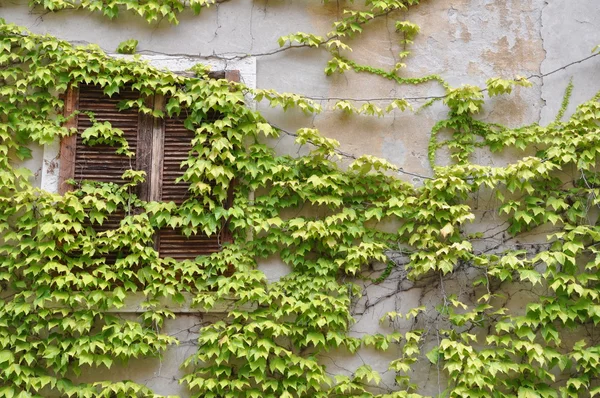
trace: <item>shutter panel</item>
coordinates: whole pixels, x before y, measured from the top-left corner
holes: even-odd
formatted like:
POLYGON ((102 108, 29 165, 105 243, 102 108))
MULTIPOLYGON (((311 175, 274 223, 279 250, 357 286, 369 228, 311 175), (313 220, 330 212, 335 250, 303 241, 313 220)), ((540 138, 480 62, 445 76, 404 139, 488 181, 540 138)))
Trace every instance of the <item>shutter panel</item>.
MULTIPOLYGON (((161 196, 161 201, 172 201, 179 205, 190 197, 189 184, 182 182, 176 183, 176 179, 184 175, 185 169, 181 168, 181 163, 188 159, 189 153, 195 133, 184 126, 186 116, 182 114, 178 117, 166 119, 165 124, 161 196)), ((200 255, 208 255, 220 251, 223 240, 222 236, 218 234, 211 236, 201 233, 187 237, 183 235, 180 229, 163 228, 159 232, 158 241, 158 248, 161 257, 171 257, 178 260, 193 259, 200 255)))
MULTIPOLYGON (((89 116, 83 112, 93 112, 94 116, 98 122, 108 121, 114 127, 122 130, 131 151, 135 153, 138 145, 138 129, 141 117, 137 109, 128 109, 120 111, 116 105, 123 100, 135 100, 139 98, 139 93, 127 88, 121 89, 119 93, 110 97, 106 95, 101 87, 89 85, 81 85, 79 89, 78 108, 80 112, 78 116, 75 155, 74 178, 76 182, 87 180, 115 183, 121 185, 126 182, 120 177, 127 170, 136 168, 136 158, 120 154, 116 154, 114 146, 104 145, 87 146, 83 144, 81 133, 93 125, 89 116)), ((98 232, 118 228, 124 216, 124 212, 114 212, 100 225, 94 225, 94 229, 98 232)))
POLYGON ((188 190, 189 184, 182 182, 176 183, 176 179, 184 175, 185 169, 181 169, 182 162, 188 159, 191 143, 194 137, 194 132, 186 128, 183 123, 186 116, 180 115, 179 117, 171 118, 165 120, 165 129, 163 149, 163 158, 162 179, 161 200, 166 202, 173 201, 179 205, 189 198, 190 194, 188 190))
POLYGON ((92 126, 91 118, 83 112, 93 112, 97 121, 102 122, 107 121, 111 123, 112 127, 122 129, 131 151, 135 152, 137 147, 138 139, 139 114, 137 109, 118 110, 117 103, 123 100, 134 100, 139 98, 139 94, 129 89, 122 89, 120 93, 111 97, 104 94, 102 88, 96 86, 86 85, 79 88, 79 112, 77 126, 78 132, 76 142, 74 176, 75 181, 90 180, 122 184, 126 182, 120 178, 126 170, 135 168, 135 159, 115 153, 115 147, 107 145, 101 145, 87 146, 82 143, 81 133, 86 129, 92 126))
MULTIPOLYGON (((108 145, 96 145, 92 146, 84 145, 81 135, 85 130, 93 125, 89 116, 84 112, 92 112, 97 122, 109 121, 113 127, 121 129, 129 145, 129 149, 135 153, 138 146, 138 128, 146 115, 140 115, 136 108, 119 111, 117 104, 123 100, 134 100, 139 98, 139 93, 126 88, 111 97, 105 95, 101 87, 81 84, 79 88, 70 88, 67 93, 65 101, 65 115, 70 116, 74 110, 79 110, 79 114, 67 122, 66 127, 73 127, 77 128, 77 134, 63 138, 61 143, 59 187, 59 192, 63 193, 73 188, 65 182, 70 178, 78 182, 89 180, 115 183, 120 185, 126 182, 120 178, 127 169, 136 169, 136 160, 134 156, 130 158, 125 155, 116 154, 116 148, 108 145)), ((101 225, 88 222, 84 223, 84 227, 92 227, 97 233, 118 228, 125 215, 123 211, 118 211, 109 215, 101 225)), ((114 263, 119 254, 114 252, 105 256, 107 263, 114 263)))
MULTIPOLYGON (((191 142, 194 137, 195 133, 184 126, 185 110, 177 117, 165 120, 163 162, 160 191, 162 201, 173 201, 179 205, 190 197, 189 184, 183 182, 175 183, 176 178, 183 176, 185 170, 181 168, 181 163, 188 158, 191 147, 191 142)), ((178 260, 193 259, 200 255, 208 255, 220 251, 223 242, 231 242, 231 236, 225 223, 218 234, 211 236, 201 233, 187 237, 178 229, 164 228, 159 231, 157 246, 161 257, 171 257, 178 260)), ((240 74, 238 70, 210 72, 209 76, 214 79, 224 78, 236 82, 240 82, 240 74)), ((233 195, 233 187, 230 188, 226 206, 230 206, 233 195)), ((232 266, 226 275, 230 275, 234 272, 232 266)), ((218 115, 214 115, 210 120, 217 120, 218 115)))

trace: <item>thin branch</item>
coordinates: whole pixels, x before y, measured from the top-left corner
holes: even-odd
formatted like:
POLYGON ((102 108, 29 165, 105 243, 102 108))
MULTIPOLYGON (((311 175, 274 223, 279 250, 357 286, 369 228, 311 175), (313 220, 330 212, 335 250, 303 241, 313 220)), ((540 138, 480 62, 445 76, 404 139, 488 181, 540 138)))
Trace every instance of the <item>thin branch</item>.
MULTIPOLYGON (((303 97, 305 98, 318 101, 338 101, 345 100, 359 102, 388 101, 393 101, 399 99, 398 97, 380 97, 364 98, 342 97, 305 96, 303 97)), ((542 79, 563 70, 565 70, 574 65, 582 63, 600 55, 600 52, 569 63, 544 74, 533 74, 526 77, 528 80, 533 78, 542 79)), ((445 99, 449 94, 444 95, 434 96, 424 96, 406 97, 400 98, 409 101, 414 101, 438 99, 445 99)), ((487 92, 488 88, 481 88, 481 92, 487 92)))
MULTIPOLYGON (((245 54, 230 52, 228 52, 217 54, 213 51, 213 53, 209 55, 203 55, 200 53, 196 54, 178 53, 168 53, 151 50, 138 50, 137 53, 143 54, 166 55, 164 56, 174 57, 178 56, 183 57, 203 59, 215 59, 227 61, 240 60, 252 57, 260 57, 274 55, 288 50, 301 48, 314 47, 307 44, 292 44, 288 46, 259 53, 251 53, 245 54)), ((322 43, 324 44, 334 39, 334 37, 331 37, 322 43)))
MULTIPOLYGON (((136 53, 143 54, 163 55, 169 57, 180 57, 195 58, 200 60, 213 59, 219 59, 227 61, 238 60, 250 57, 259 57, 272 55, 292 49, 312 47, 306 44, 292 45, 264 52, 247 54, 231 53, 226 53, 207 55, 183 53, 169 53, 151 50, 140 50, 136 53), (229 57, 226 55, 233 54, 229 57)), ((344 101, 364 102, 387 101, 393 101, 399 99, 398 97, 376 97, 366 98, 344 97, 328 97, 322 96, 300 95, 304 98, 319 101, 344 101)), ((573 66, 587 61, 600 55, 599 52, 578 60, 571 62, 544 74, 533 74, 526 77, 526 79, 541 79, 567 69, 573 66)), ((446 98, 448 94, 443 95, 403 97, 402 99, 409 101, 418 101, 437 100, 446 98)), ((73 44, 91 44, 93 43, 81 40, 68 41, 73 44)), ((321 43, 324 44, 337 38, 337 36, 333 36, 321 43)), ((481 92, 487 92, 488 88, 481 88, 481 92)), ((112 52, 103 49, 108 55, 112 52)), ((380 16, 386 15, 382 13, 380 16)))
MULTIPOLYGON (((391 101, 398 100, 398 97, 383 97, 363 98, 341 97, 333 97, 311 96, 302 96, 305 98, 317 101, 347 101, 362 102, 385 101, 391 101)), ((431 100, 434 99, 443 99, 448 95, 441 95, 439 96, 428 96, 406 97, 402 97, 401 99, 409 101, 431 100)))
POLYGON ((600 51, 589 56, 562 66, 547 73, 543 74, 536 74, 528 76, 527 79, 536 78, 542 79, 543 78, 549 76, 562 70, 565 70, 570 67, 574 65, 582 63, 588 60, 600 55, 600 51))
MULTIPOLYGON (((182 53, 169 53, 150 50, 138 50, 137 53, 142 54, 150 54, 163 55, 173 57, 178 56, 183 57, 205 59, 216 59, 228 61, 237 60, 253 57, 261 57, 274 55, 289 50, 303 48, 316 48, 312 45, 303 43, 297 44, 293 44, 264 52, 254 53, 226 52, 218 54, 213 51, 213 53, 209 55, 182 53)), ((400 9, 396 8, 377 14, 376 14, 369 18, 364 22, 365 24, 381 17, 386 17, 390 14, 400 9)), ((340 34, 335 34, 330 36, 325 40, 319 43, 317 47, 320 47, 330 42, 341 38, 340 34)), ((90 42, 83 40, 74 40, 69 43, 92 44, 90 42)), ((213 3, 221 3, 229 0, 217 0, 213 3)), ((109 54, 110 51, 103 50, 109 54)))
MULTIPOLYGON (((434 178, 427 176, 414 173, 403 170, 403 168, 397 166, 397 170, 399 173, 419 178, 433 180, 434 178)), ((351 153, 347 152, 334 148, 333 151, 339 155, 343 157, 348 159, 357 160, 358 158, 357 156, 351 153)), ((298 134, 291 132, 271 123, 269 124, 278 131, 292 137, 298 137, 298 134)), ((321 146, 310 140, 307 140, 308 143, 315 147, 319 147, 321 146)))

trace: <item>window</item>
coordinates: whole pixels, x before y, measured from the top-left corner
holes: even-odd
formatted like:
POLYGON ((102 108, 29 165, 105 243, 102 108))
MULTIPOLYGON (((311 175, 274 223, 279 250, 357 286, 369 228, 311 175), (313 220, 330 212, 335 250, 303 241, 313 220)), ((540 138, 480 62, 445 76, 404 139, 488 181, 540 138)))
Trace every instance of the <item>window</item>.
MULTIPOLYGON (((118 111, 118 103, 124 100, 139 100, 139 92, 126 88, 111 97, 107 96, 99 86, 83 85, 68 89, 65 99, 65 115, 70 115, 76 110, 80 111, 69 120, 67 126, 77 128, 77 134, 63 138, 60 144, 60 163, 58 181, 58 192, 62 194, 73 187, 66 182, 71 179, 76 181, 91 180, 122 184, 121 176, 128 169, 143 170, 146 174, 146 181, 139 186, 138 196, 144 201, 172 201, 180 205, 190 196, 187 183, 175 181, 185 173, 180 165, 187 157, 195 134, 184 126, 185 115, 162 119, 140 113, 135 109, 118 111), (85 145, 81 134, 93 124, 92 116, 98 123, 107 122, 124 132, 124 137, 133 156, 116 153, 116 146, 99 144, 85 145)), ((179 229, 161 228, 155 236, 155 246, 161 257, 170 257, 179 260, 192 259, 199 255, 205 255, 220 251, 223 242, 232 241, 225 224, 216 236, 199 234, 186 237, 179 229)), ((95 230, 115 229, 124 215, 115 212, 102 226, 93 225, 95 230)), ((144 98, 145 103, 155 109, 164 110, 166 100, 162 95, 144 98)), ((239 81, 239 71, 216 72, 212 77, 239 81)))

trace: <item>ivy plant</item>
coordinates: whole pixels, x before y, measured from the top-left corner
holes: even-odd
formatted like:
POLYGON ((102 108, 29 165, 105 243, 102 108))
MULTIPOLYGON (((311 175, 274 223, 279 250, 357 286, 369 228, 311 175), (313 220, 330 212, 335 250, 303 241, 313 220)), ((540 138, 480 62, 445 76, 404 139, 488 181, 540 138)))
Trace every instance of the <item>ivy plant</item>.
MULTIPOLYGON (((599 205, 600 93, 578 106, 574 114, 564 120, 572 88, 567 89, 560 114, 547 127, 535 124, 512 129, 483 121, 479 116, 487 97, 510 94, 514 87, 531 85, 524 77, 488 80, 486 87, 452 87, 437 74, 413 78, 401 77, 402 63, 387 70, 353 62, 349 42, 376 18, 394 16, 404 59, 420 28, 403 15, 417 0, 367 1, 361 10, 346 9, 324 37, 301 32, 279 38, 282 48, 307 47, 330 54, 324 73, 365 72, 399 85, 437 82, 446 92, 440 99, 449 112, 432 129, 428 155, 434 171, 419 187, 398 178, 399 167, 372 156, 350 156, 340 151, 338 142, 309 127, 286 133, 243 104, 245 95, 283 109, 296 108, 310 114, 322 111, 318 104, 302 96, 246 87, 242 83, 206 79, 207 67, 195 67, 198 77, 186 77, 155 69, 138 59, 111 58, 95 46, 76 47, 55 37, 34 34, 1 20, 0 28, 0 397, 145 397, 158 396, 147 387, 130 381, 77 383, 77 375, 86 368, 106 368, 139 356, 159 356, 177 340, 161 331, 165 321, 175 315, 159 305, 162 298, 181 303, 190 294, 197 309, 209 309, 225 298, 235 303, 220 321, 201 328, 196 351, 185 361, 182 382, 194 397, 423 397, 412 369, 425 363, 436 374, 442 397, 573 397, 599 395, 600 346, 592 331, 600 320, 598 228, 590 209, 599 205), (141 101, 126 101, 121 107, 160 118, 174 117, 187 108, 185 126, 195 134, 182 178, 195 194, 181 205, 141 200, 135 188, 147 177, 134 167, 123 174, 123 184, 85 181, 62 196, 34 188, 29 171, 16 165, 32 155, 29 147, 76 134, 63 115, 64 92, 80 84, 98 85, 109 96, 131 87, 143 96, 158 94, 170 97, 164 112, 150 109, 141 101), (425 283, 437 291, 435 304, 416 307, 405 314, 390 312, 380 320, 390 333, 352 337, 353 304, 362 294, 363 282, 380 283, 397 271, 415 284, 425 283), (234 239, 215 254, 182 261, 159 256, 152 239, 160 228, 178 228, 188 233, 215 234, 226 219, 234 239), (381 386, 382 376, 366 363, 347 375, 330 375, 320 359, 331 350, 353 355, 363 348, 400 353, 388 366, 396 375, 394 387, 381 386), (479 243, 492 237, 468 233, 464 225, 477 220, 472 198, 494 191, 497 217, 506 223, 503 245, 481 250, 479 243), (473 163, 473 154, 482 147, 497 153, 511 147, 528 154, 502 168, 473 163), (268 283, 256 263, 276 253, 293 270, 278 282, 268 283), (308 152, 294 157, 278 155, 263 139, 288 133, 308 152), (144 313, 134 321, 113 315, 133 292, 144 295, 144 313), (521 313, 506 309, 508 287, 532 293, 521 313), (536 229, 550 232, 534 248, 511 244, 518 237, 536 229), (449 148, 453 164, 438 167, 435 155, 443 147, 449 148), (95 230, 115 213, 126 214, 114 229, 95 230), (369 280, 367 272, 376 263, 386 266, 382 274, 369 280), (324 210, 304 217, 296 210, 306 205, 324 210), (460 291, 450 291, 450 280, 460 280, 460 291), (204 122, 210 113, 222 116, 218 122, 204 122), (232 205, 225 205, 231 185, 234 189, 232 205), (398 327, 401 320, 413 322, 409 330, 398 327), (380 227, 388 222, 398 226, 393 231, 380 227), (449 134, 446 141, 439 140, 441 130, 449 134), (351 157, 347 168, 338 160, 351 157)), ((173 23, 187 6, 198 12, 213 2, 180 1, 109 2, 49 0, 29 2, 52 11, 78 7, 116 18, 121 8, 132 10, 151 22, 165 17, 173 23)), ((91 116, 93 125, 81 134, 88 145, 112 145, 119 154, 133 155, 122 131, 91 116)), ((340 99, 334 109, 371 116, 412 110, 407 100, 398 97, 385 107, 340 99)), ((120 46, 126 53, 136 49, 131 41, 120 46)))

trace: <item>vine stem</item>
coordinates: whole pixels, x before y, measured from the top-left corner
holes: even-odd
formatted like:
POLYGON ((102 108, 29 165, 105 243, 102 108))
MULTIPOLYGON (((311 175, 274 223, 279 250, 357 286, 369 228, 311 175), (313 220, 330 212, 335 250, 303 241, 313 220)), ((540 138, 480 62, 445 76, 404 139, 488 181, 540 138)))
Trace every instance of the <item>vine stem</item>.
MULTIPOLYGON (((305 98, 317 101, 341 101, 345 100, 347 101, 362 102, 385 101, 391 101, 399 99, 398 97, 378 97, 364 98, 342 97, 307 96, 302 96, 305 98)), ((600 51, 591 55, 569 63, 544 74, 533 74, 526 77, 527 80, 535 78, 541 79, 554 74, 560 71, 565 70, 572 66, 585 62, 595 57, 600 56, 600 51)), ((446 98, 448 94, 443 95, 433 96, 425 96, 403 97, 402 99, 409 101, 437 100, 446 98)), ((488 88, 480 88, 482 92, 487 92, 488 88)))
MULTIPOLYGON (((417 178, 433 180, 434 178, 432 177, 406 171, 403 168, 396 166, 399 173, 417 178)), ((343 157, 349 159, 356 160, 359 158, 355 155, 335 148, 332 150, 337 154, 343 157)), ((298 134, 291 132, 271 123, 269 123, 274 129, 287 135, 293 137, 298 137, 298 134)), ((308 143, 315 147, 319 147, 321 146, 311 140, 307 140, 308 143)))
MULTIPOLYGON (((184 57, 201 60, 212 59, 218 59, 226 61, 238 60, 251 57, 257 57, 268 56, 283 52, 288 50, 302 48, 311 48, 306 43, 299 45, 292 45, 260 53, 226 56, 227 53, 215 54, 204 56, 200 54, 178 53, 169 53, 151 50, 140 50, 136 52, 142 54, 163 55, 169 57, 184 57)), ((398 97, 373 97, 367 98, 345 97, 330 97, 322 96, 300 95, 304 98, 317 101, 346 101, 363 102, 386 101, 393 101, 399 99, 398 97)), ((600 51, 593 54, 559 67, 549 72, 541 74, 531 74, 526 77, 527 80, 535 78, 542 79, 549 76, 578 64, 585 62, 600 55, 600 51)), ((443 95, 403 97, 402 99, 409 101, 417 101, 438 100, 446 98, 448 94, 443 95)), ((67 41, 72 44, 93 44, 91 42, 80 40, 67 41)), ((332 36, 323 42, 324 44, 339 37, 337 36, 332 36)), ((487 92, 489 89, 481 87, 481 92, 487 92)), ((111 54, 111 52, 103 49, 104 53, 111 54)))

